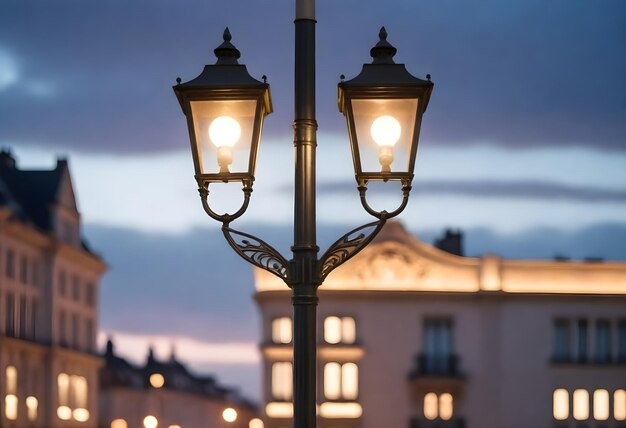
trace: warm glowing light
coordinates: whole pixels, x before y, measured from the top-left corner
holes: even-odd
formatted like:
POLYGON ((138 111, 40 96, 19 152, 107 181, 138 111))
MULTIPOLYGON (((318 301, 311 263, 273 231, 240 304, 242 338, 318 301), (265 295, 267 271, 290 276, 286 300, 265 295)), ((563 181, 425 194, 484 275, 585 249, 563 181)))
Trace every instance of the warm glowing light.
POLYGON ((437 418, 438 414, 438 397, 434 392, 430 392, 424 395, 424 417, 429 420, 433 420, 437 418))
POLYGON ((576 420, 587 420, 589 417, 589 394, 587 390, 581 389, 576 389, 573 394, 573 415, 576 420))
POLYGON ((156 417, 152 415, 147 415, 143 420, 143 422, 144 428, 157 428, 158 425, 158 421, 156 417))
POLYGON ((70 420, 72 416, 72 410, 67 406, 59 406, 57 409, 57 415, 59 419, 64 420, 70 420))
POLYGON ((283 317, 272 320, 272 340, 274 343, 287 344, 292 341, 292 323, 290 317, 283 317))
POLYGON ((36 397, 32 396, 28 396, 26 399, 27 413, 29 421, 34 421, 37 419, 38 401, 36 397))
POLYGON ((87 401, 88 387, 86 377, 73 375, 70 378, 74 400, 74 407, 86 409, 87 405, 87 401))
POLYGON ((326 342, 332 344, 338 344, 341 340, 341 321, 339 317, 331 316, 324 319, 324 337, 326 342))
POLYGON ((84 408, 77 408, 73 410, 73 416, 76 421, 81 422, 85 422, 89 420, 90 415, 88 410, 84 408))
POLYGON ((227 422, 231 423, 235 421, 236 421, 238 415, 236 410, 232 408, 225 408, 222 414, 223 419, 227 422))
POLYGON ((358 395, 358 366, 353 363, 346 363, 342 365, 342 370, 341 389, 343 398, 349 400, 355 400, 358 395))
POLYGON ((6 388, 7 392, 11 394, 15 394, 17 391, 17 369, 13 366, 8 366, 5 371, 6 375, 6 388))
POLYGON ((262 420, 258 418, 253 418, 255 419, 251 419, 249 423, 249 428, 264 428, 264 424, 262 420))
POLYGON ((265 412, 268 417, 275 418, 289 418, 293 417, 293 408, 292 403, 288 402, 272 402, 267 404, 265 408, 265 412))
POLYGON ((351 344, 356 341, 356 327, 354 318, 350 317, 343 317, 342 320, 341 335, 342 333, 342 343, 351 344))
POLYGON ((327 399, 331 400, 335 400, 340 398, 341 390, 341 364, 334 362, 330 362, 332 363, 327 363, 324 367, 324 394, 327 399))
POLYGON ((615 420, 622 421, 626 420, 626 390, 617 390, 614 394, 614 416, 615 420))
POLYGON ((391 116, 387 115, 383 115, 374 120, 371 126, 371 135, 375 142, 380 146, 388 146, 393 147, 399 139, 401 134, 401 126, 398 120, 391 116))
POLYGON ((158 373, 155 373, 150 375, 149 381, 151 386, 158 389, 164 386, 165 381, 164 376, 158 373))
POLYGON ((595 420, 607 420, 609 417, 609 407, 610 409, 609 400, 609 394, 607 390, 602 389, 600 390, 595 390, 593 396, 593 415, 595 420))
POLYGON ((453 415, 453 398, 451 394, 447 393, 444 393, 439 396, 439 417, 444 420, 450 420, 453 415))
POLYGON ((556 389, 553 394, 553 415, 554 419, 559 420, 566 420, 569 416, 569 394, 567 390, 563 389, 556 389))
POLYGON ((60 373, 57 378, 58 390, 58 395, 59 405, 62 407, 66 407, 69 401, 69 393, 70 377, 65 373, 60 373))
POLYGON ((128 426, 127 422, 123 419, 116 419, 111 422, 110 428, 128 428, 128 426))
POLYGON ((12 420, 16 420, 18 413, 18 397, 13 394, 9 394, 5 396, 5 415, 7 419, 12 420))
POLYGON ((326 402, 321 404, 320 409, 320 415, 325 418, 339 418, 354 419, 359 418, 362 414, 362 408, 360 404, 352 402, 351 403, 333 402, 326 402))
POLYGON ((179 425, 169 425, 168 428, 181 428, 181 426, 179 425))
POLYGON ((220 116, 213 120, 209 127, 209 137, 214 145, 219 148, 225 146, 232 147, 239 141, 241 134, 241 128, 237 120, 229 116, 220 116))
POLYGON ((292 373, 292 364, 289 362, 277 362, 272 365, 272 394, 276 400, 290 400, 292 397, 293 382, 292 373))

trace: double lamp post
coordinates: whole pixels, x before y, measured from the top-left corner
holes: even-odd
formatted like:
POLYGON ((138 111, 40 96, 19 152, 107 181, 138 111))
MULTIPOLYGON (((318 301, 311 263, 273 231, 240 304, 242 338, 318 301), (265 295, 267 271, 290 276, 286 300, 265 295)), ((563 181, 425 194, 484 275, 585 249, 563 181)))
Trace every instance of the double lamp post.
POLYGON ((248 207, 255 175, 255 168, 264 117, 273 111, 269 87, 265 77, 260 81, 249 75, 245 66, 237 62, 241 54, 231 42, 230 31, 225 30, 223 43, 214 50, 218 62, 206 66, 199 76, 185 83, 179 78, 173 88, 187 121, 195 170, 195 176, 204 209, 210 217, 222 223, 222 231, 227 241, 238 254, 249 262, 280 277, 292 291, 293 314, 293 427, 298 428, 316 428, 316 324, 317 290, 329 273, 364 248, 379 232, 387 220, 397 215, 406 207, 411 187, 422 116, 426 109, 433 87, 429 74, 426 81, 412 76, 402 64, 396 64, 393 59, 396 49, 388 42, 385 28, 380 30, 378 43, 371 49, 372 63, 363 65, 361 73, 351 80, 344 81, 343 74, 338 85, 338 105, 346 120, 352 152, 357 188, 363 208, 377 220, 359 227, 343 235, 320 257, 316 239, 316 210, 315 165, 317 129, 315 99, 315 0, 296 0, 295 39, 294 138, 295 166, 294 234, 291 259, 287 258, 261 239, 231 228, 231 223, 242 215, 248 207), (213 183, 242 183, 243 202, 239 210, 232 214, 215 212, 209 205, 209 186, 213 183), (368 204, 366 196, 369 182, 400 182, 403 202, 393 211, 377 211, 368 204))

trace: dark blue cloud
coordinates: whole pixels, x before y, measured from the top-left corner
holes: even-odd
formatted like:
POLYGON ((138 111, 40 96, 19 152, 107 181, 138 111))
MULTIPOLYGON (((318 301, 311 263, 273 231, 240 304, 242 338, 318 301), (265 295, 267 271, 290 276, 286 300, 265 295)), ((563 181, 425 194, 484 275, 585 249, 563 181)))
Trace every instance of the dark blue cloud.
MULTIPOLYGON (((626 150, 626 94, 622 84, 626 69, 626 3, 620 0, 593 2, 582 0, 537 0, 464 2, 460 0, 443 0, 438 2, 347 0, 339 2, 318 2, 318 110, 321 131, 344 133, 344 125, 336 107, 336 85, 339 74, 355 75, 365 61, 381 24, 388 28, 390 41, 398 47, 397 61, 404 62, 415 75, 432 74, 436 87, 424 125, 423 139, 443 144, 466 144, 485 141, 511 148, 535 146, 583 145, 603 150, 626 150)), ((0 5, 0 47, 13 56, 19 67, 19 81, 0 94, 0 141, 34 143, 107 152, 159 151, 186 147, 187 141, 183 118, 170 87, 178 75, 186 79, 196 76, 204 63, 212 61, 212 49, 218 44, 223 28, 228 24, 253 76, 268 74, 275 101, 275 114, 268 118, 265 134, 289 140, 292 115, 293 2, 272 0, 213 2, 194 0, 112 1, 35 0, 26 2, 6 1, 0 5), (44 94, 26 88, 43 81, 48 89, 44 94)))

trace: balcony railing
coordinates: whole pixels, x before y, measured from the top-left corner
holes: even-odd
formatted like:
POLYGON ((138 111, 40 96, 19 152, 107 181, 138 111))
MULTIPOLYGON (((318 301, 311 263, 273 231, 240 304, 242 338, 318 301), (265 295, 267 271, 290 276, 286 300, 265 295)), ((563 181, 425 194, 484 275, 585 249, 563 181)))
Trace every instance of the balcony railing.
POLYGON ((459 370, 459 359, 457 355, 437 356, 433 356, 421 354, 416 357, 416 366, 411 375, 412 377, 423 376, 445 376, 456 377, 460 375, 459 370))

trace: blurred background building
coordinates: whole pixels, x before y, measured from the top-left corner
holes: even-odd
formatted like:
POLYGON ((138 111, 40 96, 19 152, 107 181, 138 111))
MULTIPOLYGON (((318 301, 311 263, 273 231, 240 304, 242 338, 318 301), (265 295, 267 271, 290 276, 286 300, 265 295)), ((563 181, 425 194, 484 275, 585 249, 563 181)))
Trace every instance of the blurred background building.
MULTIPOLYGON (((626 427, 626 263, 609 263, 598 260, 566 261, 504 260, 494 254, 477 258, 463 257, 461 232, 450 231, 432 247, 414 238, 398 223, 388 223, 376 240, 350 261, 332 273, 320 289, 318 379, 319 427, 520 428, 626 427)), ((278 278, 260 269, 255 271, 258 306, 262 314, 263 389, 265 422, 268 428, 291 427, 292 369, 292 328, 290 292, 278 278)))
POLYGON ((109 342, 103 358, 96 349, 99 304, 98 291, 101 276, 106 269, 105 263, 81 238, 81 224, 67 161, 59 160, 53 170, 20 170, 10 151, 2 150, 0 157, 0 428, 60 428, 64 427, 149 428, 242 427, 260 428, 254 407, 234 390, 220 386, 214 378, 194 375, 172 355, 170 361, 160 362, 150 353, 144 367, 135 367, 113 353, 113 344, 109 342))
POLYGON ((75 426, 96 427, 98 400, 98 371, 102 363, 95 349, 98 315, 98 290, 100 278, 107 266, 81 239, 81 224, 67 162, 60 159, 53 170, 20 170, 9 151, 1 151, 0 156, 0 361, 1 425, 10 428, 38 427, 47 428, 75 426))

